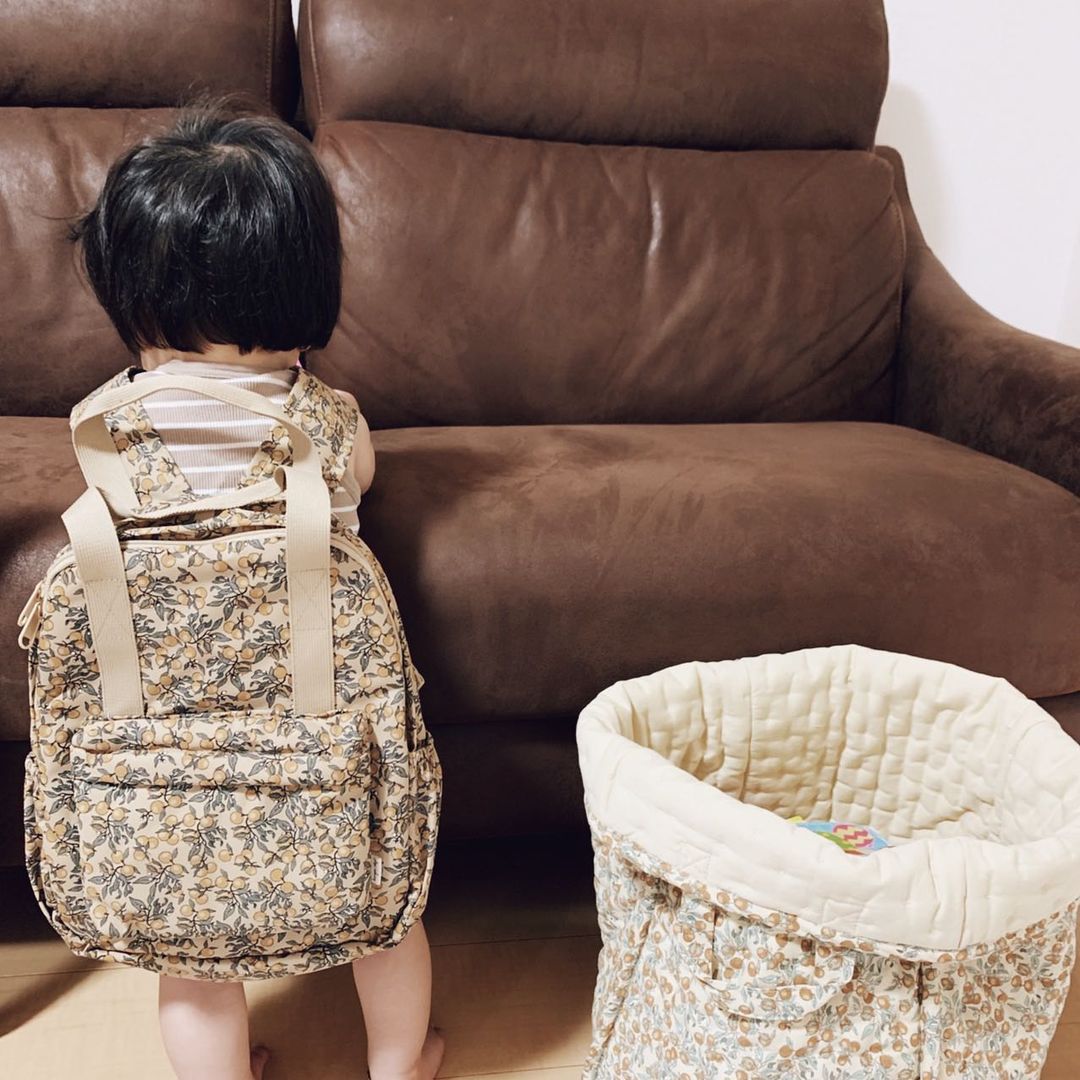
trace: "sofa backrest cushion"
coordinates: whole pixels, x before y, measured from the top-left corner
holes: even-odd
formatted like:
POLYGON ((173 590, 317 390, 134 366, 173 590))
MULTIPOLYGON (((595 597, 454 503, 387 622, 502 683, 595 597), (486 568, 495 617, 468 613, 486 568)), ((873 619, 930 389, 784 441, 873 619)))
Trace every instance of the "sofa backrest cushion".
POLYGON ((0 295, 3 299, 3 317, 0 322, 0 414, 64 416, 85 394, 130 362, 131 358, 113 326, 78 269, 77 249, 63 238, 67 225, 93 204, 112 161, 123 149, 143 136, 165 128, 175 115, 171 109, 0 108, 0 295))
POLYGON ((299 74, 290 0, 86 0, 60 4, 53 0, 19 0, 5 4, 0 20, 0 106, 84 106, 134 108, 172 106, 196 90, 244 91, 285 118, 293 117, 299 92, 299 74))
POLYGON ((661 5, 652 0, 303 0, 299 30, 305 113, 311 125, 341 119, 396 121, 471 131, 559 140, 721 149, 778 148, 870 148, 888 78, 887 35, 881 0, 684 0, 661 5))
POLYGON ((4 6, 0 19, 0 285, 5 314, 0 323, 0 411, 7 414, 66 415, 76 401, 130 361, 126 348, 76 269, 76 252, 63 236, 67 225, 93 205, 112 159, 142 136, 169 126, 174 108, 201 91, 242 93, 249 102, 292 120, 299 95, 299 72, 289 0, 116 0, 58 4, 53 0, 21 0, 4 6))
POLYGON ((718 152, 546 142, 385 123, 337 122, 319 126, 314 143, 339 199, 345 256, 342 313, 328 348, 308 355, 311 371, 356 394, 371 425, 768 421, 834 419, 888 420, 893 406, 892 362, 899 317, 904 241, 889 163, 864 151, 764 151, 718 152))

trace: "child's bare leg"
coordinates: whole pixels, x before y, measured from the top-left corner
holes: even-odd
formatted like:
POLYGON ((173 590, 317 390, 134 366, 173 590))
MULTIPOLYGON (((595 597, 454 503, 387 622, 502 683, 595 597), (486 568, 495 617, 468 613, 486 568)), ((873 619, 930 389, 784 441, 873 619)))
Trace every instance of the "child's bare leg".
POLYGON ((161 975, 159 981, 159 1022, 166 1053, 179 1080, 260 1080, 269 1054, 264 1047, 249 1049, 248 1014, 243 983, 190 979, 161 975))
POLYGON ((371 1080, 432 1080, 441 1062, 444 1046, 442 1036, 429 1028, 431 991, 431 967, 429 946, 423 926, 418 921, 396 947, 353 961, 352 967, 355 984, 362 1008, 367 1032, 368 1064, 371 1080))

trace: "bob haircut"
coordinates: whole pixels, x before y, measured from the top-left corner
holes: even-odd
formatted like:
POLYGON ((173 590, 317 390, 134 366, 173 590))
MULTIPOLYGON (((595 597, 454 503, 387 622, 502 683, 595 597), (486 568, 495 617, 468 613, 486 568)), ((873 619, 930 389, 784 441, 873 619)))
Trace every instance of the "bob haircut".
POLYGON ((242 95, 201 95, 180 108, 170 130, 132 145, 112 163, 95 206, 68 227, 67 240, 82 244, 83 268, 96 297, 131 353, 153 347, 201 353, 211 343, 234 344, 243 355, 257 348, 276 352, 325 347, 337 321, 341 299, 341 247, 336 200, 330 183, 304 136, 277 118, 244 103, 242 95))

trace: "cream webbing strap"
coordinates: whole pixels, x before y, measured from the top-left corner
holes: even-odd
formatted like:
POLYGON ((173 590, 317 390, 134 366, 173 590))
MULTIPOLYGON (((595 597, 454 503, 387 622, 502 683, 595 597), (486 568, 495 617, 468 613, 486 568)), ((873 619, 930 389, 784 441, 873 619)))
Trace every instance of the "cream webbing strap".
MULTIPOLYGON (((286 494, 286 567, 290 617, 290 646, 294 709, 299 713, 326 713, 335 707, 330 565, 330 493, 323 480, 291 467, 281 467, 277 472, 286 494)), ((102 709, 105 716, 137 716, 143 713, 141 677, 123 557, 113 518, 101 492, 91 487, 62 515, 86 595, 88 616, 102 684, 102 709)))
POLYGON ((123 558, 113 519, 101 492, 91 486, 62 516, 83 585, 94 648, 98 663, 102 692, 102 711, 105 716, 140 716, 144 712, 138 657, 123 558))
POLYGON ((330 542, 331 498, 326 483, 287 466, 280 469, 286 490, 286 558, 290 621, 293 704, 298 713, 324 713, 335 708, 334 665, 330 571, 330 542))
POLYGON ((146 520, 203 510, 241 506, 279 495, 285 488, 286 513, 286 565, 289 602, 294 709, 302 713, 330 712, 335 705, 330 569, 330 494, 322 475, 318 452, 309 436, 282 410, 257 394, 204 379, 162 375, 141 385, 120 386, 101 393, 72 425, 73 444, 90 488, 63 516, 86 590, 89 619, 98 657, 105 715, 142 715, 143 709, 140 674, 122 554, 110 508, 120 516, 146 520), (293 465, 279 468, 273 480, 148 512, 133 504, 134 490, 104 419, 106 412, 165 388, 183 389, 235 405, 278 421, 286 428, 293 446, 293 465))

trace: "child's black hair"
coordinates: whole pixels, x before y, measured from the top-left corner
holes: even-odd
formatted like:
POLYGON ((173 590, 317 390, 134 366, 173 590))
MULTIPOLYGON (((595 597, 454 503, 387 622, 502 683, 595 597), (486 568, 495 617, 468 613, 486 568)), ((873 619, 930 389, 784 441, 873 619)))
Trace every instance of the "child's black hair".
POLYGON ((201 95, 182 107, 169 130, 130 147, 111 165, 96 204, 67 229, 68 240, 82 243, 84 269, 93 291, 131 353, 151 347, 200 352, 210 343, 235 344, 243 355, 255 348, 283 352, 326 346, 338 317, 341 297, 341 247, 336 202, 331 186, 305 137, 279 119, 246 104, 242 95, 201 95))

